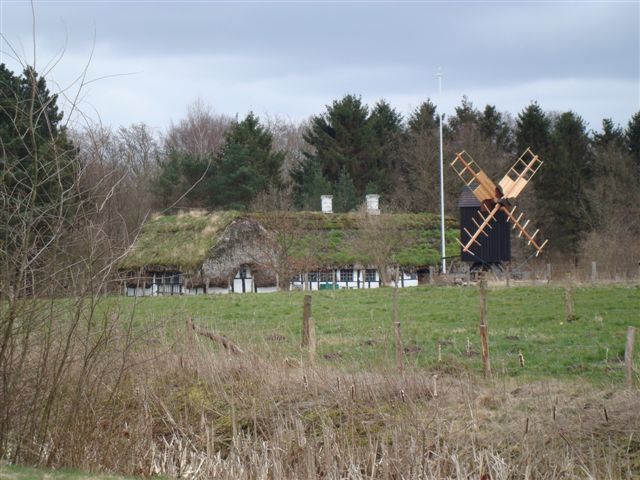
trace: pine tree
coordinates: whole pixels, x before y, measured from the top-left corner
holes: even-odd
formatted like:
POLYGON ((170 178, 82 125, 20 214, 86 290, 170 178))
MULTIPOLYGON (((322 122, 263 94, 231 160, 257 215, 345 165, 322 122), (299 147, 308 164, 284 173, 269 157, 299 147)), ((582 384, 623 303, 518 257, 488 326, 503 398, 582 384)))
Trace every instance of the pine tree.
POLYGON ((339 212, 348 212, 354 209, 358 204, 355 186, 345 167, 342 169, 338 182, 335 187, 334 198, 334 211, 339 212))
MULTIPOLYGON (((246 157, 250 158, 250 162, 252 166, 263 179, 259 183, 264 182, 271 187, 278 188, 282 185, 281 174, 281 170, 284 158, 284 152, 273 152, 273 137, 269 131, 260 124, 259 118, 250 111, 243 121, 233 125, 225 137, 225 146, 236 145, 242 149, 246 157)), ((237 149, 233 150, 235 156, 237 153, 237 149)))
POLYGON ((632 156, 635 165, 639 175, 640 175, 640 110, 633 115, 628 124, 625 134, 629 152, 632 156))
POLYGON ((623 130, 620 126, 616 126, 610 118, 605 118, 602 122, 602 132, 594 134, 594 145, 599 148, 618 147, 622 147, 624 144, 625 138, 623 130))
POLYGON ((545 159, 549 151, 551 140, 551 121, 549 118, 537 103, 533 102, 528 106, 518 115, 516 123, 515 140, 517 152, 520 154, 529 148, 543 159, 545 159))
POLYGON ((473 104, 465 94, 461 100, 461 105, 455 108, 455 115, 449 119, 448 124, 454 135, 464 129, 474 129, 478 127, 479 122, 481 115, 475 108, 473 104))
POLYGON ((552 133, 549 154, 545 156, 545 164, 537 176, 536 193, 541 209, 545 214, 542 222, 547 236, 552 239, 555 249, 577 258, 578 248, 583 235, 588 228, 591 220, 591 210, 587 193, 591 187, 593 167, 593 152, 583 119, 572 112, 565 112, 559 116, 552 133))
POLYGON ((304 165, 301 171, 301 187, 298 192, 297 201, 298 206, 304 210, 315 211, 320 210, 321 204, 321 195, 330 194, 333 190, 331 183, 326 178, 323 174, 320 164, 317 160, 308 160, 304 165))
POLYGON ((399 149, 401 137, 403 129, 402 120, 402 116, 385 101, 378 101, 372 110, 369 120, 374 135, 375 149, 373 153, 375 157, 375 171, 370 181, 376 184, 378 191, 374 193, 383 194, 391 192, 393 175, 397 168, 399 157, 399 149))
POLYGON ((419 105, 411 114, 408 120, 408 133, 414 133, 428 132, 439 128, 439 120, 436 106, 432 103, 430 99, 426 99, 428 100, 419 105))
POLYGON ((51 94, 44 78, 39 76, 33 68, 27 67, 19 77, 0 63, 0 257, 11 252, 21 240, 14 235, 16 227, 15 222, 24 222, 27 217, 33 219, 29 232, 22 233, 39 238, 33 245, 47 242, 51 234, 51 225, 60 225, 60 219, 70 218, 80 198, 70 188, 76 184, 80 167, 75 146, 68 140, 65 128, 61 124, 64 115, 57 107, 57 95, 51 94))
POLYGON ((500 148, 507 149, 509 148, 510 140, 510 130, 501 113, 497 111, 496 107, 491 105, 487 105, 478 120, 480 133, 485 139, 490 141, 500 148))
POLYGON ((228 209, 245 210, 255 198, 259 192, 265 191, 269 183, 269 178, 258 170, 262 165, 256 162, 256 157, 252 156, 252 149, 246 147, 242 144, 234 141, 226 142, 215 162, 215 174, 208 179, 206 184, 208 195, 207 203, 212 207, 220 207, 228 209))
POLYGON ((306 142, 313 147, 313 152, 305 154, 308 160, 316 161, 320 166, 322 173, 330 182, 335 184, 338 180, 342 169, 345 168, 352 179, 359 195, 363 193, 366 185, 369 181, 377 179, 377 144, 372 122, 369 121, 369 111, 367 106, 363 104, 360 97, 353 95, 347 95, 341 99, 334 101, 327 109, 323 115, 314 116, 311 120, 309 129, 304 136, 306 142))

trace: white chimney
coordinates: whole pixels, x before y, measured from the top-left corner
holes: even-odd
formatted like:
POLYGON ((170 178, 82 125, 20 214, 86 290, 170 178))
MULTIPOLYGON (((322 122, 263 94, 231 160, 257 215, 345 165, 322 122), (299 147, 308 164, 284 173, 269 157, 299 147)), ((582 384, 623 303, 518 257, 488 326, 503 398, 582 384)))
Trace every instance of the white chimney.
POLYGON ((379 198, 380 196, 376 194, 367 194, 366 197, 367 212, 372 215, 378 215, 380 214, 379 205, 379 198))
POLYGON ((333 213, 332 208, 332 200, 333 196, 331 195, 322 195, 321 198, 321 209, 323 213, 333 213))

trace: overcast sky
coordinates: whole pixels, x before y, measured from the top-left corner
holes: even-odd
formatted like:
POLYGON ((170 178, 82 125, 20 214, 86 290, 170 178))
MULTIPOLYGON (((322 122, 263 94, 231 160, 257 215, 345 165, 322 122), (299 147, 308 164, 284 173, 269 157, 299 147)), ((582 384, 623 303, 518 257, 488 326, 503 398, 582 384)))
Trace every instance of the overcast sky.
MULTIPOLYGON (((161 130, 185 115, 187 105, 199 97, 210 105, 215 112, 243 116, 248 111, 299 120, 324 111, 325 105, 347 93, 359 94, 370 104, 383 97, 405 115, 429 96, 449 115, 465 93, 479 109, 490 103, 515 115, 534 99, 546 110, 572 110, 583 116, 590 128, 599 129, 603 117, 624 125, 640 107, 640 2, 430 2, 335 2, 87 1, 35 1, 36 68, 41 73, 63 48, 64 56, 48 75, 49 81, 68 88, 81 73, 92 52, 87 80, 105 77, 86 86, 82 93, 82 111, 113 126, 144 122, 161 130), (443 74, 443 95, 440 100, 435 75, 441 66, 443 74)), ((33 63, 32 18, 30 2, 0 0, 0 30, 5 38, 26 62, 33 63)), ((8 44, 3 40, 1 61, 19 71, 8 44)))

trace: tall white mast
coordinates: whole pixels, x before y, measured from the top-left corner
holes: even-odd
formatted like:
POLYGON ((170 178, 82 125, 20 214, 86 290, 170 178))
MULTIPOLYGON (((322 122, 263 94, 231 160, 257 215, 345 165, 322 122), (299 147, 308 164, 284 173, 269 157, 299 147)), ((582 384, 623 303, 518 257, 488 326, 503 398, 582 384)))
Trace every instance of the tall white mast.
POLYGON ((441 247, 442 269, 442 273, 446 275, 447 269, 446 271, 445 232, 444 205, 444 185, 443 162, 443 118, 444 114, 442 112, 442 75, 440 68, 436 76, 438 78, 439 96, 438 107, 441 111, 439 114, 439 152, 440 174, 440 203, 441 225, 441 247))

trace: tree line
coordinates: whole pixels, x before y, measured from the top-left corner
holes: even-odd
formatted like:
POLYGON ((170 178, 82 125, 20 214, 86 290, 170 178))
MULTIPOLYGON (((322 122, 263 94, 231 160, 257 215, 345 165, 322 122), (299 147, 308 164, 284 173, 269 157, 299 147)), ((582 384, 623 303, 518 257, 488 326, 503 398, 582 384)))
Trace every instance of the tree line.
MULTIPOLYGON (((347 212, 358 208, 366 193, 379 193, 384 207, 398 211, 439 211, 439 108, 428 98, 405 117, 384 99, 368 106, 359 95, 349 94, 333 101, 306 121, 294 122, 268 116, 262 119, 252 112, 241 118, 217 114, 201 101, 194 102, 181 120, 159 133, 143 123, 116 128, 93 124, 80 129, 65 129, 53 95, 48 92, 44 79, 38 77, 38 95, 47 112, 46 148, 25 151, 16 123, 15 105, 27 105, 31 91, 20 84, 37 74, 29 70, 17 75, 2 66, 0 70, 3 192, 16 193, 2 198, 7 208, 34 190, 28 179, 34 174, 33 162, 64 167, 62 171, 81 173, 81 184, 92 191, 95 215, 104 226, 114 247, 127 247, 133 234, 150 214, 188 208, 259 210, 289 209, 319 210, 321 194, 334 194, 334 211, 347 212), (55 147, 65 155, 55 155, 55 162, 47 162, 47 151, 55 147), (12 142, 22 145, 23 152, 12 149, 12 142)), ((591 130, 577 112, 550 112, 534 101, 514 116, 489 104, 480 110, 465 96, 452 115, 444 118, 444 136, 446 213, 455 217, 462 184, 447 164, 459 150, 467 150, 496 183, 528 146, 546 163, 519 200, 551 243, 550 251, 576 259, 582 254, 607 251, 608 241, 621 243, 634 256, 639 254, 636 240, 640 227, 640 110, 622 127, 605 118, 598 131, 591 130)), ((64 179, 39 185, 34 205, 64 190, 64 179)), ((29 203, 16 206, 29 209, 29 203)))

